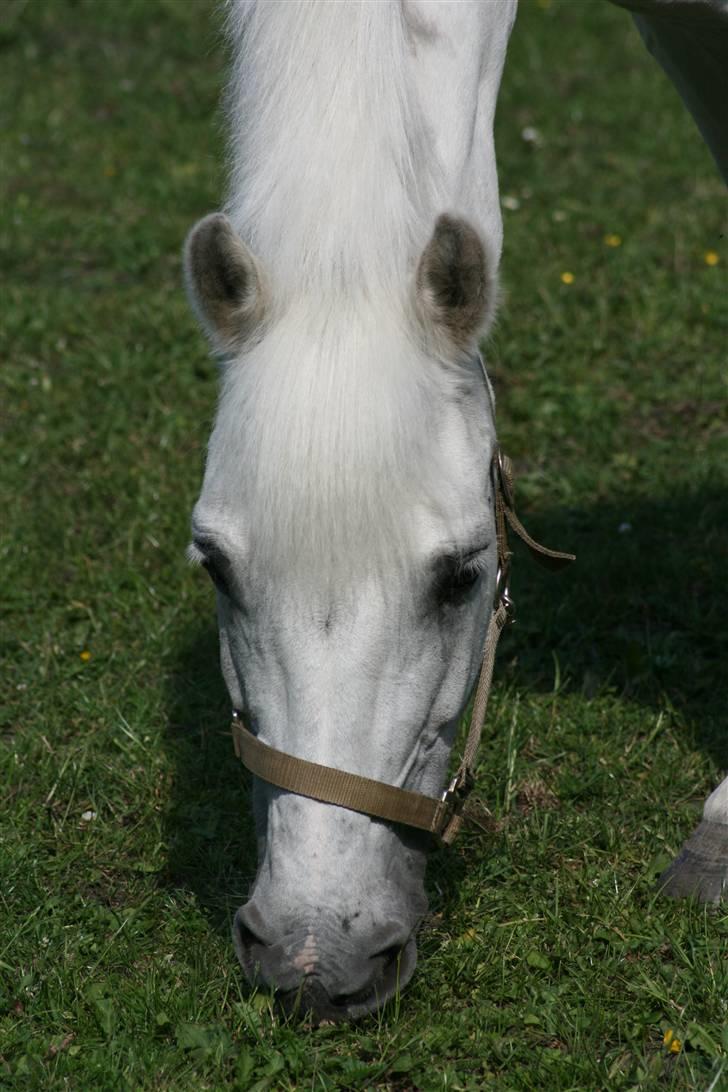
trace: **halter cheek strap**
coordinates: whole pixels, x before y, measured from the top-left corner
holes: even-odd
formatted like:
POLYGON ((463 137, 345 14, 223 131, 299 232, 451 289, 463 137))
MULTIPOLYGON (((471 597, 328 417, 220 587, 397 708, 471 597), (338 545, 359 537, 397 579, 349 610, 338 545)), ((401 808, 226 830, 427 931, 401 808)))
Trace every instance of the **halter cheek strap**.
POLYGON ((510 556, 507 533, 509 528, 525 543, 534 558, 549 569, 556 570, 574 560, 574 555, 548 549, 530 537, 514 511, 512 462, 496 447, 491 467, 495 505, 498 565, 495 599, 486 637, 468 734, 458 769, 441 797, 433 797, 299 758, 273 748, 259 740, 247 727, 238 711, 233 711, 232 736, 236 755, 250 772, 278 788, 385 820, 410 826, 433 834, 445 844, 451 844, 465 821, 475 822, 477 809, 468 799, 474 784, 474 767, 486 715, 498 639, 506 623, 513 620, 513 605, 509 595, 510 556))

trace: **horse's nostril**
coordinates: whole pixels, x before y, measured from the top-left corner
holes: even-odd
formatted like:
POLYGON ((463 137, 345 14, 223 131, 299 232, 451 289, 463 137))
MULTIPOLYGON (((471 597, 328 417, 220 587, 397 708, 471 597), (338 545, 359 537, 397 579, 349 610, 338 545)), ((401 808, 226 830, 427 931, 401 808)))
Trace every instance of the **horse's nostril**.
POLYGON ((370 957, 371 960, 381 959, 386 966, 396 961, 403 949, 403 945, 399 944, 394 944, 385 947, 378 951, 373 953, 370 957))
POLYGON ((369 963, 371 968, 369 981, 360 989, 353 992, 336 994, 331 997, 331 1001, 334 1006, 347 1009, 361 1005, 370 1006, 380 1004, 399 987, 401 967, 405 969, 405 981, 409 979, 412 970, 407 968, 407 954, 409 950, 409 944, 394 943, 377 950, 369 956, 369 963))
POLYGON ((237 937, 240 943, 249 949, 255 945, 266 946, 266 942, 238 918, 236 922, 236 926, 237 937))
POLYGON ((239 959, 248 974, 270 946, 270 942, 265 937, 265 922, 257 912, 255 907, 249 904, 238 909, 233 922, 233 940, 239 959))

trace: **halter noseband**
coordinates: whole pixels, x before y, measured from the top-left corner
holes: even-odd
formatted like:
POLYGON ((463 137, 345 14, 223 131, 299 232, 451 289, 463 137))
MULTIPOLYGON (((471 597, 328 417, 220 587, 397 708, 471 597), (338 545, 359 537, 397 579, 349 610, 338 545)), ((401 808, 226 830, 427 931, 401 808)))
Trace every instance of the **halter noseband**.
POLYGON ((447 845, 451 844, 465 820, 475 821, 476 807, 467 799, 475 783, 474 766, 485 720, 498 638, 506 623, 513 620, 513 604, 509 594, 510 554, 507 535, 508 527, 526 544, 534 558, 546 567, 556 571, 575 559, 573 554, 550 550, 536 542, 527 532, 514 511, 512 463, 496 446, 491 467, 496 522, 498 563, 494 604, 487 632, 468 734, 460 763, 447 788, 440 797, 433 797, 299 758, 265 744, 247 728, 239 711, 233 711, 232 736, 236 756, 251 773, 281 789, 368 815, 430 832, 447 845))

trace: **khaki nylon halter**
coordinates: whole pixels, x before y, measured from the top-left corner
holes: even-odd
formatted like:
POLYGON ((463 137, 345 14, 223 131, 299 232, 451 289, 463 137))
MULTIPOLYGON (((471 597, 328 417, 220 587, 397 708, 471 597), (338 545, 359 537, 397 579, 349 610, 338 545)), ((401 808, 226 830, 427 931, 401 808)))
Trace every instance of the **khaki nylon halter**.
POLYGON ((501 631, 512 616, 513 607, 508 588, 511 557, 507 536, 508 526, 524 542, 535 559, 548 568, 555 570, 574 560, 574 555, 551 550, 537 543, 527 532, 514 511, 512 462, 496 447, 491 467, 495 506, 498 565, 494 606, 488 628, 467 739, 458 769, 441 797, 433 797, 299 758, 278 750, 262 742, 245 725, 239 712, 233 711, 232 734, 235 754, 251 773, 281 789, 382 819, 414 827, 431 833, 449 846, 466 820, 476 821, 477 808, 467 801, 474 784, 474 767, 486 714, 497 644, 501 631))

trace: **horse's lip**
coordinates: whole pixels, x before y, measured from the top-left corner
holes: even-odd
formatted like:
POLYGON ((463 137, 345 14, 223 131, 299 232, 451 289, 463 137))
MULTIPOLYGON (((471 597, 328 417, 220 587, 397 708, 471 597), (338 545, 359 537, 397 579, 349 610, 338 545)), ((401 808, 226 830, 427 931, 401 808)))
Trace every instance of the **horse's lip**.
POLYGON ((410 981, 416 967, 417 951, 415 938, 411 936, 402 950, 387 961, 381 974, 375 982, 340 1001, 329 997, 322 983, 318 989, 319 976, 315 974, 307 975, 298 988, 276 992, 276 999, 287 1015, 305 1017, 307 1013, 304 1007, 307 994, 315 988, 317 999, 314 1021, 317 1025, 346 1022, 359 1019, 379 1009, 410 981))

